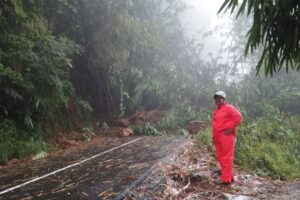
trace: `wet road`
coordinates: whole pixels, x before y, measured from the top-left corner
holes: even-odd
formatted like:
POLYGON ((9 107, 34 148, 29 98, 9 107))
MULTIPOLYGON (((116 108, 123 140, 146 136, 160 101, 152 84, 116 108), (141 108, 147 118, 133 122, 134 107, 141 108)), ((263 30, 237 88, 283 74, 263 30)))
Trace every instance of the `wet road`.
POLYGON ((32 199, 113 199, 121 197, 128 187, 132 187, 144 178, 149 172, 151 168, 158 160, 166 158, 182 148, 185 140, 183 137, 165 136, 160 137, 124 138, 109 138, 99 144, 90 144, 83 148, 64 152, 49 156, 45 159, 39 160, 16 166, 0 169, 0 193, 15 186, 20 186, 20 187, 0 195, 0 200, 21 199, 27 200, 32 199), (71 165, 71 167, 45 177, 44 175, 71 165), (23 186, 19 185, 35 179, 35 181, 23 186), (97 155, 94 159, 90 157, 97 155), (82 163, 78 162, 85 161, 82 163))

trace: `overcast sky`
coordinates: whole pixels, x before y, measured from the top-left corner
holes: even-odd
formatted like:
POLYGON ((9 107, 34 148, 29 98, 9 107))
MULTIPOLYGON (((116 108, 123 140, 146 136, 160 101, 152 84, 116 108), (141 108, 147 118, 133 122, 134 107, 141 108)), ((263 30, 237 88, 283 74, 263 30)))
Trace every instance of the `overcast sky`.
MULTIPOLYGON (((224 1, 225 0, 184 0, 189 8, 183 13, 182 17, 182 21, 185 27, 187 35, 190 37, 195 37, 201 39, 197 33, 200 31, 204 32, 212 29, 218 26, 222 28, 223 27, 225 32, 226 26, 230 16, 221 14, 217 15, 219 9, 224 1)), ((224 39, 215 34, 205 39, 205 44, 203 53, 201 56, 205 59, 210 51, 213 55, 217 55, 218 52, 221 47, 220 42, 224 39)))

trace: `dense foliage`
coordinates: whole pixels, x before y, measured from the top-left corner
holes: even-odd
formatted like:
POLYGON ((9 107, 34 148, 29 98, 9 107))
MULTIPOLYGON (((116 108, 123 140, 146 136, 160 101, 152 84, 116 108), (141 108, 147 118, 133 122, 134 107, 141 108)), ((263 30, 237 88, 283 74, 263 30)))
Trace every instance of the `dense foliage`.
POLYGON ((41 17, 42 11, 42 4, 38 1, 1 1, 0 4, 0 77, 0 120, 1 140, 0 144, 1 154, 0 162, 6 161, 12 157, 21 157, 29 153, 35 153, 45 146, 42 141, 42 133, 51 122, 53 117, 57 114, 59 110, 67 108, 70 97, 74 91, 69 74, 74 53, 78 52, 78 48, 76 44, 63 36, 54 36, 48 28, 45 19, 41 17))
MULTIPOLYGON (((18 148, 6 148, 8 137, 14 142, 10 144, 18 146, 16 140, 43 141, 46 136, 55 131, 80 130, 85 126, 89 126, 91 121, 100 121, 132 113, 138 110, 156 108, 170 108, 178 102, 186 102, 195 105, 206 105, 211 92, 208 86, 215 86, 214 80, 215 74, 222 73, 211 69, 212 64, 206 63, 199 59, 200 48, 194 43, 185 38, 182 26, 179 19, 179 14, 185 7, 181 0, 167 1, 159 0, 148 2, 140 0, 113 1, 91 0, 74 0, 34 1, 16 0, 14 1, 1 1, 0 6, 0 73, 0 119, 1 135, 7 135, 0 144, 4 150, 0 162, 4 162, 13 157, 23 157, 18 152, 18 148)), ((36 153, 30 150, 27 154, 36 153)))

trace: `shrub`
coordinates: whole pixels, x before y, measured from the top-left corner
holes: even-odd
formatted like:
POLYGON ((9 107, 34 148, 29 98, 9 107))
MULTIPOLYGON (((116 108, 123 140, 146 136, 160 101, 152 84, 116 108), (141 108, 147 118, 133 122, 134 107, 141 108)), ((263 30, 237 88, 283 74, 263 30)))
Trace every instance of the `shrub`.
POLYGON ((148 123, 143 123, 134 128, 134 133, 138 135, 144 135, 153 136, 157 136, 162 135, 162 133, 148 123))
POLYGON ((212 130, 211 128, 207 128, 203 130, 197 135, 196 140, 199 147, 203 147, 203 146, 207 147, 210 151, 215 152, 213 151, 212 136, 212 130))
POLYGON ((5 163, 11 159, 14 158, 20 159, 27 156, 36 154, 42 151, 43 151, 47 150, 47 146, 42 137, 37 135, 41 135, 40 133, 32 134, 30 134, 25 132, 19 133, 13 121, 7 120, 3 120, 0 124, 0 162, 1 164, 5 163), (30 136, 33 135, 35 136, 30 136))
MULTIPOLYGON (((249 172, 252 171, 261 176, 268 176, 275 179, 287 180, 300 177, 300 145, 299 124, 300 116, 292 116, 281 113, 281 115, 277 109, 271 109, 265 113, 264 117, 258 118, 254 123, 249 126, 243 125, 238 129, 237 136, 237 140, 235 154, 235 163, 242 169, 249 172)), ((210 127, 197 137, 197 142, 199 146, 205 146, 212 151, 213 149, 211 142, 212 135, 210 127)))

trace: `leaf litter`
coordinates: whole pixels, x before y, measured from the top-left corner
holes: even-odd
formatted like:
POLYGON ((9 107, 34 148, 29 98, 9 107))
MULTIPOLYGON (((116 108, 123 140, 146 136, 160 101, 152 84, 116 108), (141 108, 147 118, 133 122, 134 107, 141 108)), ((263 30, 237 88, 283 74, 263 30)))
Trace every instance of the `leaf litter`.
POLYGON ((300 199, 300 181, 295 181, 290 184, 293 186, 287 186, 287 182, 269 179, 260 177, 254 174, 248 174, 236 168, 234 169, 235 173, 235 182, 228 186, 222 185, 220 181, 216 160, 206 148, 198 148, 195 142, 191 140, 181 152, 176 156, 174 156, 168 160, 163 160, 153 167, 150 175, 138 186, 130 190, 124 199, 128 200, 145 199, 195 200, 198 199, 206 199, 211 200, 216 199, 225 200, 238 199, 242 200, 255 199, 300 199))

